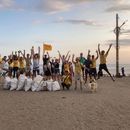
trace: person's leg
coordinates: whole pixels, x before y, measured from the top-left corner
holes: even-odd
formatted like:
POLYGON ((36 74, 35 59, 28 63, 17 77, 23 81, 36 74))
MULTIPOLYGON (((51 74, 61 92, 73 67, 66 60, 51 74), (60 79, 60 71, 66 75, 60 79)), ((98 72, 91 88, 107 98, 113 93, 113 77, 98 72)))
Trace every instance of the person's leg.
POLYGON ((80 89, 82 92, 82 80, 80 80, 80 89))
POLYGON ((113 81, 115 81, 108 69, 106 65, 104 67, 105 72, 106 71, 113 81))
POLYGON ((67 85, 66 87, 68 91, 69 90, 70 86, 71 85, 67 85))
POLYGON ((74 88, 76 91, 77 87, 77 80, 75 78, 75 88, 74 88))
POLYGON ((36 77, 36 70, 33 70, 33 76, 36 77))
POLYGON ((15 78, 15 74, 16 72, 15 67, 13 67, 13 78, 15 78))
POLYGON ((19 68, 17 66, 16 69, 16 75, 17 79, 18 79, 20 72, 19 68))
POLYGON ((63 88, 63 91, 65 86, 65 85, 66 84, 62 83, 61 84, 63 88))
POLYGON ((40 70, 38 68, 37 70, 37 75, 41 74, 40 73, 40 70))
POLYGON ((87 82, 88 74, 88 70, 86 68, 85 73, 85 85, 87 82))
POLYGON ((83 80, 84 78, 84 67, 82 67, 82 68, 83 80))
POLYGON ((93 70, 93 75, 92 75, 96 81, 97 77, 97 71, 95 67, 93 70))
POLYGON ((100 63, 99 68, 98 75, 98 79, 100 79, 100 76, 102 72, 102 65, 100 63))

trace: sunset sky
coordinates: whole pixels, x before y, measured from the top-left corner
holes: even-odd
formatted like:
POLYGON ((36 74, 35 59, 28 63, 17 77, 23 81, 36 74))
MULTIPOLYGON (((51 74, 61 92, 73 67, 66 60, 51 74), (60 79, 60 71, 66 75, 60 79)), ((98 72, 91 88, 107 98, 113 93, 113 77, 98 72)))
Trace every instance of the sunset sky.
POLYGON ((21 50, 25 49, 28 53, 32 45, 36 48, 40 45, 42 48, 42 43, 45 42, 51 43, 53 47, 53 51, 49 54, 53 56, 57 56, 57 50, 61 50, 62 54, 66 54, 68 50, 71 50, 71 54, 75 53, 78 56, 80 52, 83 52, 86 58, 88 48, 91 50, 91 54, 95 54, 97 47, 98 43, 102 44, 101 45, 101 49, 107 50, 109 43, 113 43, 112 49, 108 58, 108 63, 115 63, 115 35, 113 31, 115 27, 115 23, 116 13, 120 14, 119 15, 119 25, 121 25, 125 20, 129 20, 122 28, 120 38, 120 63, 130 64, 130 0, 0 0, 0 53, 2 56, 10 53, 15 50, 21 50))

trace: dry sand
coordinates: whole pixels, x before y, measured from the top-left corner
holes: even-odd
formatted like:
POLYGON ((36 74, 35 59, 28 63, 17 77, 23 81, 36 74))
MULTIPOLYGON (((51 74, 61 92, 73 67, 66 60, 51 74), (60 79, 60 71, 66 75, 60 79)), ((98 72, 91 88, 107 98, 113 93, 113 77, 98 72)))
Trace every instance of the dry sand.
POLYGON ((74 91, 72 87, 70 91, 46 92, 26 92, 20 91, 21 92, 12 91, 14 92, 7 91, 0 89, 0 130, 130 130, 130 77, 118 79, 116 79, 116 82, 112 82, 108 76, 107 78, 103 78, 98 81, 98 92, 93 94, 87 92, 85 87, 82 93, 80 90, 74 91))

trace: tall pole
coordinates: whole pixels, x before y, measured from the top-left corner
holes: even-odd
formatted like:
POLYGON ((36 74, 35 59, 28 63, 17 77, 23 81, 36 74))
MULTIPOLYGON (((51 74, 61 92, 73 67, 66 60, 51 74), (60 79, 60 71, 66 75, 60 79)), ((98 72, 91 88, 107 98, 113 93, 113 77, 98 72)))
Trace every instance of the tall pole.
POLYGON ((119 18, 117 13, 116 16, 116 76, 119 77, 120 76, 119 69, 119 37, 120 27, 118 25, 118 20, 119 18))

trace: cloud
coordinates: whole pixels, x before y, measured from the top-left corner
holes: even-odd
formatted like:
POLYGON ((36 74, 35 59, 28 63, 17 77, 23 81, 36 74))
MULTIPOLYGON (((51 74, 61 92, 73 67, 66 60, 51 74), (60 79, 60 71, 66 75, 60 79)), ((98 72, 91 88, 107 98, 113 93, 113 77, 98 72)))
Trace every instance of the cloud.
POLYGON ((90 20, 83 20, 71 19, 65 20, 62 18, 61 17, 58 21, 54 21, 54 23, 64 23, 77 24, 83 24, 87 26, 100 26, 102 25, 97 23, 97 22, 90 20))
POLYGON ((108 3, 109 7, 104 11, 109 12, 114 12, 117 11, 115 12, 120 11, 130 11, 130 1, 128 0, 109 0, 109 5, 108 3))
POLYGON ((23 1, 17 0, 0 0, 0 9, 12 9, 22 11, 20 10, 24 11, 22 10, 29 11, 34 11, 46 13, 55 13, 63 11, 67 11, 71 9, 76 6, 80 5, 80 4, 96 2, 103 2, 101 3, 111 5, 110 7, 106 9, 107 12, 123 10, 130 10, 130 4, 126 4, 129 2, 125 2, 128 0, 28 0, 30 1, 26 0, 21 0, 23 1), (116 6, 111 6, 114 5, 116 6))
POLYGON ((122 31, 122 34, 129 35, 130 35, 130 29, 126 29, 128 30, 122 31))
POLYGON ((31 11, 35 11, 39 12, 40 11, 46 13, 54 13, 68 10, 74 5, 88 1, 91 1, 89 0, 30 0, 29 2, 25 0, 20 1, 12 0, 0 0, 0 9, 9 9, 22 10, 31 11))
POLYGON ((119 5, 113 6, 106 9, 107 12, 122 11, 130 11, 130 4, 121 4, 119 5))
MULTIPOLYGON (((120 39, 119 41, 119 45, 124 46, 130 46, 130 39, 124 38, 125 39, 120 39)), ((116 45, 116 41, 114 40, 108 40, 107 42, 109 42, 107 44, 113 43, 112 44, 116 45)))
POLYGON ((0 0, 0 9, 9 8, 11 8, 14 4, 14 0, 0 0))

